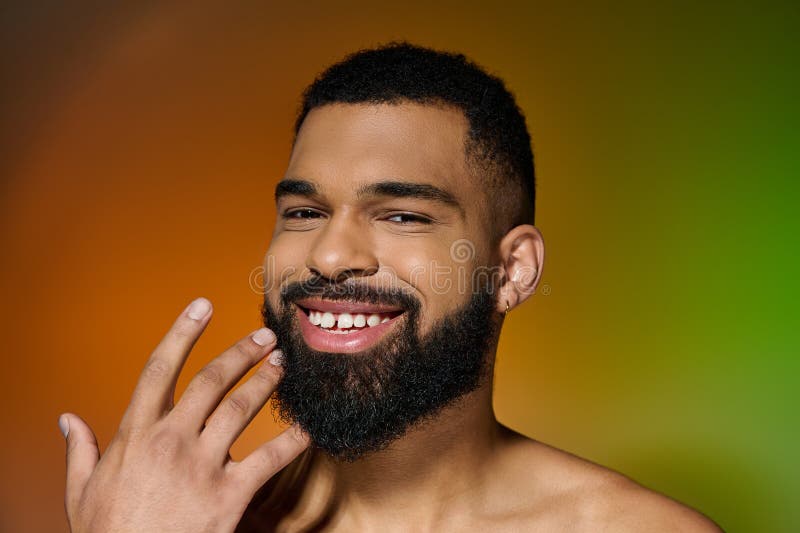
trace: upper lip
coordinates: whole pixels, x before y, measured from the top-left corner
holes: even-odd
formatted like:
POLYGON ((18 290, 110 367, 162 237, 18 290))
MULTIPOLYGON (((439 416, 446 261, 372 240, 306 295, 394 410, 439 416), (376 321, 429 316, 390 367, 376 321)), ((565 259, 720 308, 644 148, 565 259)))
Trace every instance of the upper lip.
POLYGON ((335 301, 313 298, 308 298, 295 301, 296 305, 309 309, 326 312, 337 313, 349 313, 353 314, 358 313, 364 314, 371 313, 388 313, 392 312, 403 311, 403 309, 395 306, 357 302, 335 301))

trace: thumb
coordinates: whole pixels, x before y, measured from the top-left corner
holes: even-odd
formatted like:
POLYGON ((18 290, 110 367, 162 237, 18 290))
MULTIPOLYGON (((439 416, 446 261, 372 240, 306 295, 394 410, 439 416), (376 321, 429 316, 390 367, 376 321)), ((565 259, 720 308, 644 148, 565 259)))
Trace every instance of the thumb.
POLYGON ((59 426, 66 439, 66 481, 65 504, 68 515, 74 510, 81 497, 85 486, 99 460, 99 451, 96 438, 92 430, 81 418, 76 415, 67 413, 59 417, 59 426))

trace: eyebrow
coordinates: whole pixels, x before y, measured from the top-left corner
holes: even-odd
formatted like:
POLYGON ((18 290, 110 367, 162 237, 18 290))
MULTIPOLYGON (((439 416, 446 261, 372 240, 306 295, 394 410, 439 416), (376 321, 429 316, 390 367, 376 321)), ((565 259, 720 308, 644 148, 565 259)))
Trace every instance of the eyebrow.
POLYGON ((359 198, 367 196, 385 196, 399 198, 413 198, 438 202, 457 209, 463 212, 463 208, 454 195, 448 191, 432 185, 399 181, 386 180, 364 185, 358 189, 357 194, 359 198))
MULTIPOLYGON (((356 194, 358 198, 370 196, 384 196, 398 198, 411 198, 434 201, 456 209, 464 216, 464 208, 453 194, 443 189, 433 185, 392 180, 385 180, 364 185, 357 190, 356 194)), ((283 196, 294 195, 314 198, 320 196, 319 192, 314 183, 306 180, 291 178, 280 180, 276 187, 275 194, 276 201, 283 196)))
POLYGON ((297 196, 314 197, 318 197, 319 195, 317 188, 312 182, 306 180, 287 178, 282 180, 276 185, 275 194, 275 199, 276 201, 283 197, 292 195, 297 196))

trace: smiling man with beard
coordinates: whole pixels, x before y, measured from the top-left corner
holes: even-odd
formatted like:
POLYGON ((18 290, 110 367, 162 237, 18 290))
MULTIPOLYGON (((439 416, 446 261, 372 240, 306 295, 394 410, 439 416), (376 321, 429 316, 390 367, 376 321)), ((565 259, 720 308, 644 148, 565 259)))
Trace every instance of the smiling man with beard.
POLYGON ((512 431, 497 421, 492 408, 493 366, 504 316, 535 293, 544 262, 544 241, 534 224, 535 198, 533 156, 524 116, 502 82, 462 56, 400 42, 350 55, 321 74, 304 92, 288 168, 275 190, 278 220, 265 261, 264 326, 207 365, 192 381, 180 401, 173 405, 172 392, 180 367, 211 316, 211 303, 201 298, 189 305, 149 360, 117 436, 99 464, 96 444, 87 425, 74 415, 64 415, 60 423, 68 439, 67 512, 75 531, 461 531, 712 532, 720 529, 700 513, 641 486, 622 475, 512 431), (238 463, 227 455, 230 445, 274 392, 273 410, 292 427, 238 463), (266 359, 251 378, 224 399, 224 395, 250 367, 266 359))

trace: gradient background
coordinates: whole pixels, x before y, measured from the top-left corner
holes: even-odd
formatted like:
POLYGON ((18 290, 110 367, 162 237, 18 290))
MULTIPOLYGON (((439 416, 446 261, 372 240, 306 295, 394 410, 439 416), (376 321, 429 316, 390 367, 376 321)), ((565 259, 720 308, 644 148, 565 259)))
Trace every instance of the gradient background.
MULTIPOLYGON (((621 471, 644 484, 698 508, 730 531, 800 532, 800 460, 798 456, 798 217, 798 8, 793 3, 684 3, 511 4, 420 2, 390 7, 371 2, 304 3, 304 8, 266 2, 16 2, 2 7, 3 73, 0 206, 3 366, 0 376, 2 437, 0 530, 5 531, 66 531, 62 505, 64 444, 56 425, 58 414, 68 409, 88 419, 103 445, 112 437, 144 360, 176 316, 192 298, 203 294, 215 303, 216 315, 188 364, 190 372, 259 324, 260 296, 251 289, 250 272, 260 265, 275 220, 271 193, 287 162, 293 116, 301 90, 323 67, 356 49, 399 38, 463 52, 506 80, 527 116, 534 140, 538 177, 537 225, 544 234, 547 251, 541 293, 511 314, 502 337, 495 404, 499 419, 526 434, 621 471)), ((234 456, 243 454, 279 430, 265 412, 236 445, 234 456)))

